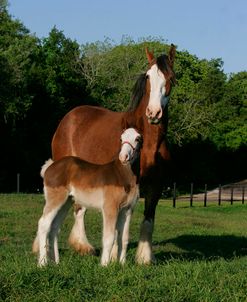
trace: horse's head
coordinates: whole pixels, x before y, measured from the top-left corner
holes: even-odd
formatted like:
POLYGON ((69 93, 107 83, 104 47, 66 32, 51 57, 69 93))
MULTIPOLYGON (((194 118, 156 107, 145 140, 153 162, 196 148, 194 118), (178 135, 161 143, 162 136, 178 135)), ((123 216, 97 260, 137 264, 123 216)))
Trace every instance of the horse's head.
POLYGON ((130 163, 132 164, 139 155, 141 146, 142 146, 142 138, 141 134, 138 133, 136 129, 132 128, 125 129, 121 136, 121 149, 119 155, 119 159, 121 163, 125 165, 126 164, 130 163))
POLYGON ((168 104, 169 97, 171 90, 172 85, 175 83, 175 75, 173 71, 173 67, 175 55, 176 50, 174 45, 172 44, 168 55, 162 55, 155 59, 153 54, 146 49, 146 54, 149 64, 149 69, 146 73, 147 79, 147 87, 149 94, 149 100, 148 105, 146 109, 146 115, 150 123, 154 124, 158 124, 161 120, 165 106, 168 104))

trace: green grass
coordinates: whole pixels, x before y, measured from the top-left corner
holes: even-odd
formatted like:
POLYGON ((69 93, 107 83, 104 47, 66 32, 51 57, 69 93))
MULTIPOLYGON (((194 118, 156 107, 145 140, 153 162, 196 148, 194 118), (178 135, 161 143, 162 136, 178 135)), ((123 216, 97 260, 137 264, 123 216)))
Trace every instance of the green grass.
MULTIPOLYGON (((134 260, 143 212, 143 202, 137 205, 131 224, 131 236, 126 265, 111 264, 107 269, 99 266, 99 255, 82 257, 73 252, 68 246, 67 240, 73 221, 71 211, 64 223, 60 234, 60 264, 40 269, 36 267, 36 259, 31 252, 32 241, 35 236, 38 220, 41 214, 43 206, 43 195, 12 195, 0 195, 0 301, 129 301, 235 301, 247 301, 247 206, 237 203, 233 205, 225 204, 219 207, 211 202, 206 209, 199 203, 192 208, 188 207, 188 203, 179 203, 176 209, 172 208, 171 201, 160 201, 157 210, 154 237, 154 251, 157 261, 157 265, 147 266, 139 266, 135 264, 134 260)), ((101 213, 90 211, 87 216, 88 237, 100 254, 101 246, 101 213)))

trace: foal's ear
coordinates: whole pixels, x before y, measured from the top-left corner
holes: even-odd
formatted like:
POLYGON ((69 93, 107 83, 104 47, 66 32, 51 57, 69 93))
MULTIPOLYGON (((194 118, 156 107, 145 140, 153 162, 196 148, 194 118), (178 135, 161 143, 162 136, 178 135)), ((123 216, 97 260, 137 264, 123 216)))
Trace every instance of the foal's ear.
POLYGON ((172 67, 173 67, 175 58, 176 50, 176 48, 174 44, 171 44, 171 45, 168 56, 171 66, 172 67))
POLYGON ((145 50, 147 59, 148 59, 149 64, 151 64, 153 62, 154 56, 152 52, 149 52, 148 48, 146 46, 145 50))

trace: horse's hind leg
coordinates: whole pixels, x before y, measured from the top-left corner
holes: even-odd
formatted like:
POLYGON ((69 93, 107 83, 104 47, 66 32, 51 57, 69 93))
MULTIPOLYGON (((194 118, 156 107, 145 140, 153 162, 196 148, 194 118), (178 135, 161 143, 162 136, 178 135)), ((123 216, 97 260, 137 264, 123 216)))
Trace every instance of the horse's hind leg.
POLYGON ((38 264, 39 266, 43 266, 47 264, 48 259, 47 258, 47 254, 49 247, 49 241, 48 239, 52 223, 54 219, 58 212, 58 209, 53 209, 49 211, 48 212, 47 207, 44 208, 44 213, 40 219, 38 225, 38 230, 37 234, 39 250, 39 255, 38 264))
POLYGON ((60 228, 60 227, 66 216, 72 204, 71 198, 68 198, 65 204, 59 209, 58 213, 53 221, 51 228, 51 230, 49 236, 49 241, 51 247, 53 247, 49 249, 49 258, 57 263, 59 263, 59 259, 58 240, 58 235, 60 228))
POLYGON ((95 250, 94 248, 89 242, 86 235, 85 224, 84 220, 86 211, 86 208, 80 206, 75 204, 74 213, 74 215, 75 221, 69 237, 69 244, 78 252, 82 255, 91 254, 95 254, 95 250))
MULTIPOLYGON (((54 220, 60 221, 61 209, 67 200, 68 196, 68 192, 65 190, 60 190, 60 193, 47 187, 45 196, 46 200, 46 204, 43 211, 43 214, 40 219, 38 225, 38 229, 37 236, 34 242, 34 246, 38 246, 39 250, 39 257, 38 262, 39 266, 46 265, 48 260, 47 257, 48 250, 50 254, 56 253, 53 251, 54 247, 54 241, 51 245, 50 241, 50 237, 52 237, 54 220)), ((58 253, 58 248, 56 252, 58 253)))

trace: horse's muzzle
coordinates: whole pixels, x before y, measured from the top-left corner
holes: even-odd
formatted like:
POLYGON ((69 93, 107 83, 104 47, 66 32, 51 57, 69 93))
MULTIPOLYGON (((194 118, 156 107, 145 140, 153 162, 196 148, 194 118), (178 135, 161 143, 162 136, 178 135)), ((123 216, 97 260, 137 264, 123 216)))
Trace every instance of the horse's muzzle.
POLYGON ((158 125, 161 121, 161 119, 155 118, 154 119, 148 118, 148 120, 149 124, 158 125))

